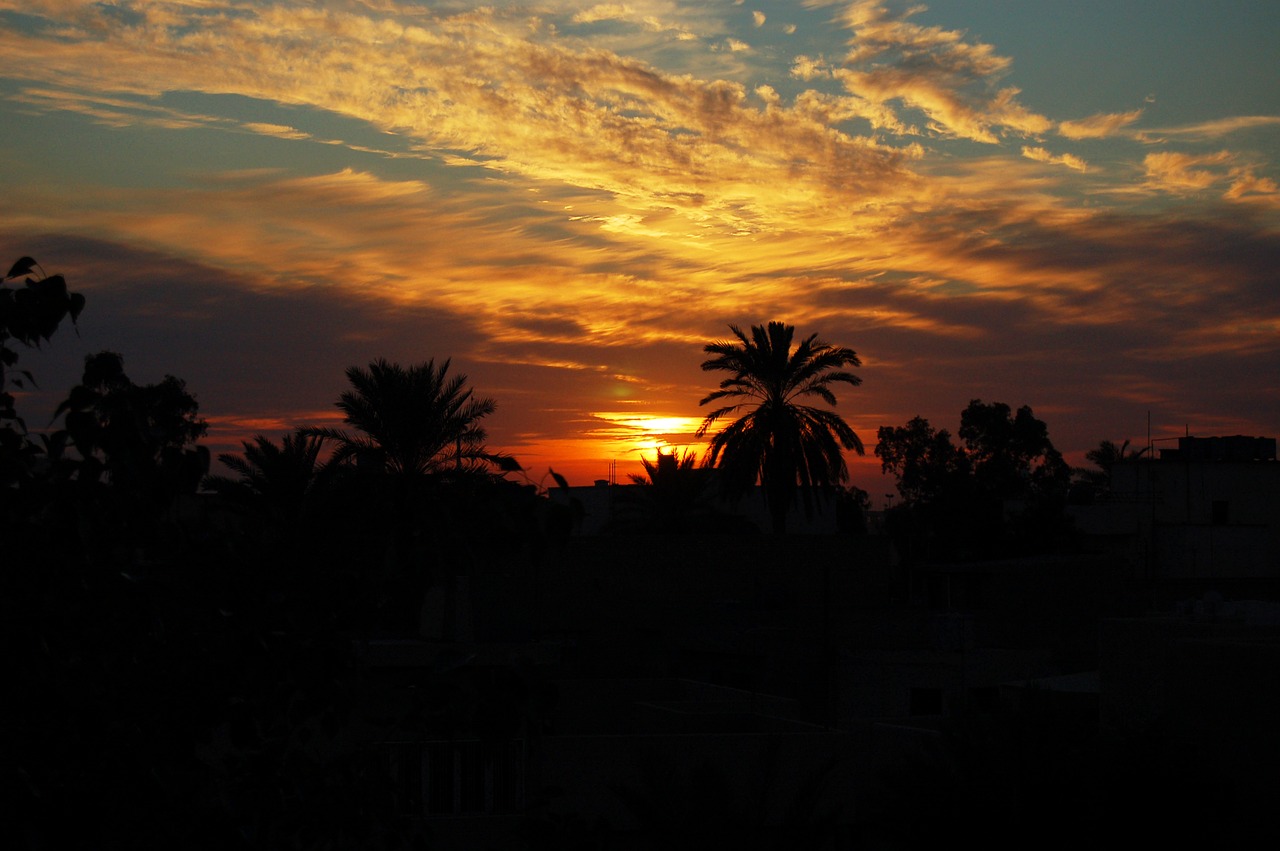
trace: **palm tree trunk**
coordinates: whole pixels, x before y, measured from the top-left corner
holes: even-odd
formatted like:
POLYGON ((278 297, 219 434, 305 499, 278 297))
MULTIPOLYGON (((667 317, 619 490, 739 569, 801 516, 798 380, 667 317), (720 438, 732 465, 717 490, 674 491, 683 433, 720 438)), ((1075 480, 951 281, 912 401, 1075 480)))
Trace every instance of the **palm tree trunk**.
POLYGON ((768 457, 762 477, 761 484, 771 519, 771 532, 776 535, 786 534, 786 520, 792 501, 794 486, 788 487, 794 480, 795 472, 789 458, 784 453, 774 453, 768 457))

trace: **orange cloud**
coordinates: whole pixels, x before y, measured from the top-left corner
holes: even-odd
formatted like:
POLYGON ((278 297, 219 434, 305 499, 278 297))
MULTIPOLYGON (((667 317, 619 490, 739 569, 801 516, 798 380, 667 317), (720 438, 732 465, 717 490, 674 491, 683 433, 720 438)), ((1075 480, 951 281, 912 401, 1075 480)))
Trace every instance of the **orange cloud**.
POLYGON ((1078 171, 1087 171, 1088 167, 1084 160, 1072 154, 1055 155, 1042 147, 1029 147, 1022 147, 1022 155, 1029 159, 1050 164, 1064 165, 1078 171))
POLYGON ((995 84, 1010 69, 1010 59, 997 55, 991 45, 967 42, 960 32, 910 23, 909 18, 923 10, 923 6, 896 13, 876 0, 858 0, 837 14, 837 20, 852 32, 843 69, 835 72, 850 93, 883 105, 894 100, 926 114, 932 132, 994 144, 1002 131, 1023 135, 1045 133, 1053 123, 1017 103, 1018 89, 995 84))
POLYGON ((1058 124, 1058 134, 1070 139, 1089 139, 1104 138, 1115 135, 1122 129, 1136 122, 1143 114, 1142 108, 1128 112, 1120 113, 1097 114, 1084 119, 1064 121, 1058 124))
POLYGON ((1230 164, 1234 159, 1231 153, 1224 150, 1212 154, 1196 155, 1173 152, 1164 152, 1148 154, 1143 161, 1148 187, 1164 191, 1178 193, 1203 190, 1224 179, 1225 174, 1214 168, 1230 164))
POLYGON ((1178 127, 1169 127, 1154 129, 1145 132, 1142 137, 1145 141, 1156 141, 1163 137, 1183 137, 1199 140, 1209 140, 1244 131, 1269 128, 1280 125, 1280 116, 1235 116, 1217 120, 1178 127))
POLYGON ((1257 176, 1252 169, 1246 168, 1231 169, 1230 175, 1231 183, 1224 197, 1233 200, 1258 199, 1264 199, 1275 205, 1280 205, 1280 187, 1274 179, 1257 176))

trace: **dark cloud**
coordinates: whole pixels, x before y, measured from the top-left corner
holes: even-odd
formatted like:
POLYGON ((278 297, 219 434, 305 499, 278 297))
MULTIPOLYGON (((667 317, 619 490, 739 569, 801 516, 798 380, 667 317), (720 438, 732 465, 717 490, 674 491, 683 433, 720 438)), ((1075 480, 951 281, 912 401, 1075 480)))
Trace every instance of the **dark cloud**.
POLYGON ((262 280, 127 246, 80 237, 52 234, 29 238, 6 234, 0 241, 14 258, 25 253, 36 257, 47 271, 65 274, 72 290, 85 294, 87 303, 76 334, 64 328, 39 356, 38 377, 47 397, 62 393, 77 380, 84 355, 105 349, 123 353, 128 374, 136 381, 154 381, 169 373, 183 378, 199 400, 205 416, 281 415, 329 408, 345 386, 344 369, 382 357, 408 363, 473 351, 480 334, 465 317, 435 309, 416 308, 380 298, 377 292, 352 292, 341 285, 295 289, 264 289, 262 280))

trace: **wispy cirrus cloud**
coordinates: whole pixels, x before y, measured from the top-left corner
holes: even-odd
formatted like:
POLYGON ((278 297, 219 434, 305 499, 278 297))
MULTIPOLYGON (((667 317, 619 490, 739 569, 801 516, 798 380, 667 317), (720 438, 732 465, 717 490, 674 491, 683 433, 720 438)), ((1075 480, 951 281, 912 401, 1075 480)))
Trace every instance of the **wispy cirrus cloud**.
MULTIPOLYGON (((664 74, 642 63, 599 52, 580 52, 554 40, 530 39, 525 22, 482 10, 439 18, 430 27, 298 8, 270 8, 189 31, 173 10, 151 13, 141 24, 112 30, 105 16, 84 31, 98 36, 61 42, 45 55, 42 72, 86 87, 154 96, 171 89, 236 93, 277 102, 307 104, 407 131, 426 144, 471 152, 492 168, 602 190, 667 209, 675 198, 697 196, 712 201, 695 211, 701 221, 727 196, 760 196, 762 188, 800 181, 825 189, 836 174, 860 195, 881 193, 901 176, 909 157, 904 152, 818 125, 804 111, 777 104, 762 114, 739 84, 664 74), (136 49, 141 38, 150 45, 144 55, 136 49), (213 80, 206 68, 221 68, 213 80)), ((0 48, 15 56, 36 46, 16 35, 0 41, 0 48)))
POLYGON ((309 140, 313 138, 310 134, 293 127, 265 122, 248 122, 242 125, 245 130, 261 135, 290 140, 309 140))
POLYGON ((1182 194, 1206 190, 1226 184, 1226 197, 1236 199, 1251 195, 1275 195, 1276 183, 1268 178, 1258 178, 1249 166, 1241 163, 1241 158, 1227 149, 1207 154, 1194 154, 1175 152, 1161 152, 1148 154, 1143 160, 1147 188, 1171 193, 1182 194))
POLYGON ((1058 124, 1058 133, 1069 139, 1096 139, 1114 136, 1120 131, 1138 121, 1143 115, 1142 108, 1128 112, 1099 114, 1083 119, 1063 121, 1058 124))
POLYGON ((664 0, 640 0, 635 3, 604 3, 596 4, 572 13, 569 20, 572 24, 585 25, 608 23, 632 25, 650 33, 670 36, 681 41, 691 41, 699 37, 691 27, 686 15, 680 12, 678 5, 664 0))
POLYGON ((1234 116, 1211 121, 1198 123, 1185 126, 1154 128, 1143 132, 1140 137, 1143 141, 1156 142, 1170 137, 1205 141, 1213 140, 1244 131, 1280 127, 1280 116, 1234 116))
POLYGON ((76 113, 104 126, 121 128, 139 125, 146 125, 169 130, 182 130, 205 126, 230 126, 238 123, 223 117, 182 111, 137 98, 121 97, 106 93, 61 90, 39 86, 31 86, 9 97, 12 102, 25 105, 42 112, 49 111, 76 113))
MULTIPOLYGON (((924 114, 927 127, 936 134, 995 144, 1002 134, 1031 135, 1047 132, 1053 123, 1017 102, 1018 88, 998 84, 1011 67, 1011 59, 999 55, 991 45, 968 41, 961 32, 913 23, 910 18, 924 11, 924 7, 893 8, 879 0, 861 0, 841 6, 835 19, 851 33, 841 67, 831 71, 852 95, 885 106, 895 102, 924 114)), ((900 118, 896 125, 905 128, 911 123, 900 118)))
POLYGON ((1050 164, 1062 165, 1082 172, 1088 170, 1087 163, 1079 157, 1072 154, 1065 154, 1055 155, 1043 147, 1033 146, 1023 146, 1022 155, 1029 159, 1050 164))

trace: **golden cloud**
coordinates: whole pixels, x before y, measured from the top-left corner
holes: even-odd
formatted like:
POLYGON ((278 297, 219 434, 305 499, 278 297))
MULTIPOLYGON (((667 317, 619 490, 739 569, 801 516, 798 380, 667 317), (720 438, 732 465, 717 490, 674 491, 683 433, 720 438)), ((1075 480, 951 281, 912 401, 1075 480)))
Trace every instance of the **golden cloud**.
POLYGON ((1042 147, 1032 147, 1028 146, 1022 148, 1022 154, 1026 158, 1049 164, 1063 165, 1081 172, 1087 171, 1088 167, 1084 160, 1072 154, 1055 155, 1042 147))
MULTIPOLYGON (((1146 154, 1142 188, 1109 179, 1141 110, 1056 122, 1025 107, 1005 80, 1011 61, 956 31, 926 26, 875 3, 853 3, 840 12, 850 37, 844 57, 792 57, 789 84, 766 85, 751 71, 766 51, 713 52, 728 36, 725 26, 700 18, 696 43, 675 45, 675 33, 694 29, 675 3, 575 4, 567 11, 509 7, 443 12, 388 3, 283 7, 158 4, 139 6, 134 24, 95 6, 32 2, 47 29, 0 32, 0 61, 22 78, 23 108, 71 112, 117 127, 198 128, 345 144, 352 150, 434 161, 380 173, 381 161, 209 174, 186 162, 182 188, 13 187, 0 222, 13 230, 86 232, 241 272, 261 286, 376 294, 387 306, 424 305, 465 314, 478 330, 472 356, 645 389, 659 385, 658 368, 610 360, 630 346, 697 342, 715 324, 779 315, 857 334, 901 335, 922 346, 981 346, 1025 328, 1030 345, 1056 329, 1115 328, 1140 311, 1191 309, 1203 325, 1205 350, 1228 351, 1246 308, 1213 307, 1223 279, 1256 280, 1207 240, 1177 246, 1176 233, 1148 231, 1138 206, 1210 190, 1261 233, 1274 232, 1275 174, 1257 153, 1170 150, 1146 154), (291 108, 243 119, 174 107, 166 91, 230 95, 356 120, 387 134, 388 145, 323 138, 291 108), (626 52, 626 39, 653 32, 659 41, 689 65, 665 71, 626 52), (1090 140, 1090 163, 1034 140, 1005 147, 1009 138, 1035 137, 1055 130, 1064 138, 1090 140), (985 157, 954 156, 953 138, 987 143, 985 157), (611 41, 587 41, 586 30, 626 31, 611 41), (1141 281, 1152 277, 1178 283, 1157 291, 1141 281)), ((1184 142, 1278 123, 1254 116, 1159 132, 1184 142)), ((885 361, 906 361, 889 336, 879 336, 885 361)), ((1169 217, 1204 230, 1201 207, 1169 217)), ((1270 258, 1266 242, 1240 250, 1270 258)))
POLYGON ((1147 140, 1157 140, 1163 137, 1184 137, 1199 140, 1210 140, 1243 131, 1280 126, 1280 116, 1235 116, 1217 120, 1184 126, 1159 128, 1146 131, 1142 137, 1147 140))
POLYGON ((1131 112, 1099 114, 1084 119, 1064 121, 1058 124, 1058 134, 1070 139, 1092 139, 1112 136, 1122 129, 1136 122, 1142 115, 1144 110, 1138 109, 1131 112))
POLYGON ((961 32, 913 24, 908 19, 924 9, 916 6, 897 13, 875 0, 858 0, 839 12, 836 19, 852 32, 843 70, 836 72, 850 94, 884 105, 894 100, 924 113, 932 132, 994 144, 1005 130, 1021 135, 1041 134, 1052 127, 1052 122, 1017 103, 1017 88, 996 86, 996 82, 1010 70, 1010 59, 997 55, 991 45, 967 42, 961 32))
POLYGON ((1212 154, 1198 155, 1170 152, 1151 153, 1144 158, 1143 163, 1148 187, 1168 192, 1178 193, 1203 190, 1224 179, 1227 175, 1218 168, 1232 163, 1235 159, 1230 152, 1224 150, 1212 154))

